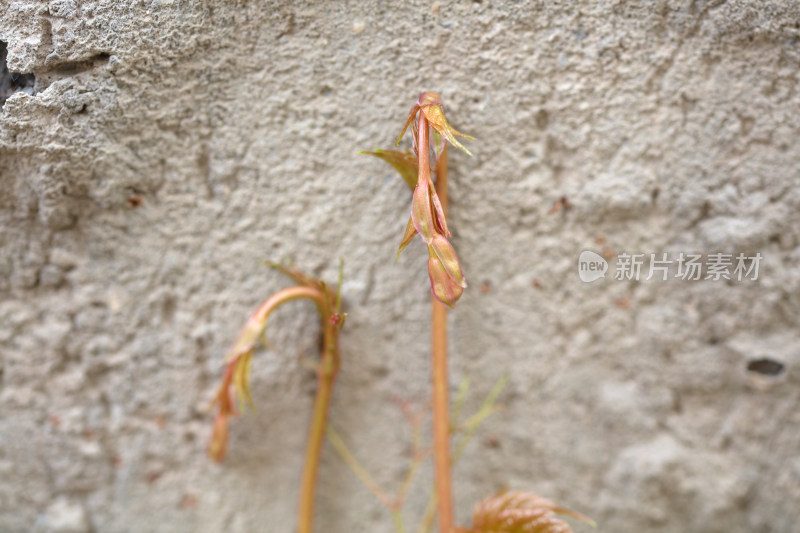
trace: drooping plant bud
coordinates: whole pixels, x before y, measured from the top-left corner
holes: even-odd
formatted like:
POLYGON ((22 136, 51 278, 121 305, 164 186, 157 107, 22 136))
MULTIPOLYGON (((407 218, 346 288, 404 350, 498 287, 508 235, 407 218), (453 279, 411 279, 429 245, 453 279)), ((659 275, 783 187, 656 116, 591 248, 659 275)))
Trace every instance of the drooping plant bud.
POLYGON ((459 262, 454 248, 448 240, 442 234, 435 234, 432 240, 430 248, 442 264, 444 269, 453 282, 457 284, 463 289, 467 286, 460 263, 459 262))
POLYGON ((463 287, 453 280, 450 276, 442 263, 435 254, 431 253, 428 263, 428 270, 430 281, 432 295, 439 301, 452 309, 457 301, 461 296, 463 292, 463 287))
POLYGON ((309 299, 315 302, 323 318, 331 323, 336 333, 343 325, 345 316, 339 313, 338 305, 340 301, 338 295, 329 291, 323 282, 312 278, 296 270, 275 264, 270 264, 291 277, 299 285, 279 291, 263 302, 255 312, 251 315, 225 358, 227 363, 221 384, 213 400, 213 405, 217 407, 209 450, 211 457, 218 462, 223 460, 227 449, 229 424, 230 418, 238 416, 237 403, 242 411, 248 406, 253 407, 253 402, 250 390, 250 378, 253 353, 259 342, 265 342, 264 335, 269 315, 278 307, 286 302, 297 299, 309 299))
POLYGON ((229 415, 225 415, 218 413, 214 420, 212 434, 211 442, 209 446, 209 454, 215 461, 220 462, 224 459, 227 449, 229 431, 228 427, 229 423, 229 415))
POLYGON ((413 191, 411 216, 398 249, 398 255, 419 233, 428 247, 431 258, 428 266, 432 295, 452 308, 467 286, 462 269, 453 247, 447 239, 451 234, 446 221, 445 212, 434 185, 429 164, 430 138, 428 126, 433 129, 437 161, 448 142, 470 154, 454 137, 458 136, 474 139, 455 130, 446 120, 441 95, 435 92, 429 91, 422 93, 411 110, 397 143, 401 140, 409 125, 413 124, 414 154, 408 152, 376 150, 372 152, 362 152, 382 159, 394 167, 413 191))

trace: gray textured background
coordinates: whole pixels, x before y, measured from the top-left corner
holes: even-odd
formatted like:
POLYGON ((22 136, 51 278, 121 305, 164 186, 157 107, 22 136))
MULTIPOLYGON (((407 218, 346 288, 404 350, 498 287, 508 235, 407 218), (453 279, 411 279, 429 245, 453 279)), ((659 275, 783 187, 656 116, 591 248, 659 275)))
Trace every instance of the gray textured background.
MULTIPOLYGON (((261 299, 288 283, 258 262, 288 257, 312 273, 334 280, 339 256, 345 261, 348 320, 342 341, 344 362, 334 399, 332 423, 386 490, 395 490, 409 458, 411 430, 393 399, 406 399, 422 410, 429 399, 427 279, 424 248, 416 241, 398 261, 393 258, 411 206, 408 191, 389 167, 356 151, 390 146, 421 89, 440 91, 453 126, 478 138, 469 144, 476 157, 451 153, 451 228, 470 286, 451 318, 452 386, 472 376, 467 412, 474 410, 499 376, 510 374, 503 411, 484 425, 455 471, 457 514, 464 525, 476 500, 506 485, 540 492, 597 519, 600 532, 793 532, 800 521, 800 339, 800 93, 800 7, 796 1, 524 2, 271 3, 232 1, 0 0, 0 40, 8 43, 8 69, 36 74, 35 94, 13 93, 0 114, 0 532, 291 532, 313 381, 301 360, 316 353, 316 318, 309 305, 291 304, 269 327, 275 349, 256 355, 253 384, 259 412, 234 421, 228 461, 218 467, 204 456, 211 423, 207 408, 222 369, 221 357, 245 318, 261 299), (576 263, 581 249, 607 252, 760 252, 765 257, 758 281, 578 281, 576 263), (779 377, 759 380, 745 369, 757 357, 785 364, 779 377), (572 208, 551 212, 563 195, 572 208)), ((392 532, 390 516, 327 447, 319 487, 318 532, 392 532)), ((427 499, 431 471, 425 469, 405 508, 406 518, 414 525, 427 499)))

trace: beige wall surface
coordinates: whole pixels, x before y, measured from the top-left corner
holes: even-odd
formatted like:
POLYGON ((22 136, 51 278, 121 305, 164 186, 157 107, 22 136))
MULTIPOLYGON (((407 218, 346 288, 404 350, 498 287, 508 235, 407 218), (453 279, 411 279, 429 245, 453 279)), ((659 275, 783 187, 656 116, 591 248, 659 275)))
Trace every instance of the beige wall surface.
MULTIPOLYGON (((234 421, 228 459, 219 466, 205 456, 212 421, 208 407, 223 367, 222 357, 247 315, 268 295, 289 283, 260 262, 286 258, 315 275, 335 281, 340 256, 345 264, 343 360, 330 421, 381 486, 395 491, 411 456, 411 430, 396 400, 423 411, 429 406, 429 311, 425 248, 416 242, 394 260, 410 206, 409 191, 388 166, 357 151, 391 146, 420 91, 442 92, 452 125, 477 139, 467 142, 475 157, 451 151, 451 230, 470 285, 450 318, 452 391, 471 378, 464 414, 473 413, 499 377, 509 376, 500 411, 483 424, 454 470, 457 519, 466 525, 474 502, 505 486, 539 492, 596 519, 599 532, 797 532, 800 518, 800 5, 794 1, 267 2, 223 0, 0 0, 0 40, 7 44, 7 71, 33 74, 27 82, 4 71, 0 117, 0 532, 291 532, 314 379, 304 360, 316 354, 318 322, 310 305, 291 304, 269 325, 271 348, 256 353, 252 378, 257 411, 234 421), (578 257, 589 249, 610 260, 605 279, 581 281, 578 257), (679 254, 701 254, 702 280, 676 278, 679 254), (615 280, 626 255, 645 254, 640 278, 615 280), (730 279, 706 278, 715 253, 731 254, 730 279), (737 255, 761 257, 757 279, 734 275, 737 255), (664 253, 672 264, 667 282, 648 271, 664 253)), ((327 445, 320 475, 317 532, 394 532, 390 515, 327 445)), ((407 524, 416 524, 427 502, 432 476, 427 462, 403 509, 407 524)))

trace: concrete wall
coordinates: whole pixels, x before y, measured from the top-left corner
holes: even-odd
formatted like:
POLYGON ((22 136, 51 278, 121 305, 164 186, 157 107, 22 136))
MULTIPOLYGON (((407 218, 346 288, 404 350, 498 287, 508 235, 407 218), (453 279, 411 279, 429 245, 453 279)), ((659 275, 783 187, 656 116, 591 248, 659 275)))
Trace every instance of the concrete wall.
MULTIPOLYGON (((235 421, 228 460, 220 467, 203 455, 212 424, 207 407, 222 370, 222 356, 251 309, 287 281, 259 261, 286 258, 313 273, 334 281, 339 257, 345 259, 347 322, 343 338, 344 364, 335 395, 331 422, 385 490, 396 490, 409 459, 411 431, 394 399, 425 410, 429 396, 427 279, 424 247, 416 243, 394 260, 411 202, 404 184, 387 166, 356 151, 391 146, 420 90, 441 91, 453 126, 476 137, 473 158, 451 152, 451 225, 470 286, 451 318, 452 386, 472 377, 465 413, 473 412, 500 375, 510 375, 501 412, 486 422, 455 469, 457 514, 465 524, 476 500, 506 485, 540 492, 597 519, 603 532, 795 532, 800 515, 800 187, 800 6, 796 1, 520 2, 274 2, 163 0, 3 0, 0 4, 0 39, 8 45, 8 71, 34 74, 35 86, 17 87, 6 74, 0 118, 0 527, 2 532, 291 532, 314 379, 301 360, 316 354, 316 316, 308 305, 292 304, 269 326, 274 349, 257 354, 253 382, 258 412, 235 421), (758 280, 614 280, 621 253, 762 253, 758 280), (578 278, 578 255, 589 248, 612 260, 605 279, 586 284, 578 278)), ((388 513, 327 447, 319 487, 318 532, 393 532, 388 513)), ((408 523, 415 524, 427 500, 431 470, 426 466, 404 509, 408 523)))

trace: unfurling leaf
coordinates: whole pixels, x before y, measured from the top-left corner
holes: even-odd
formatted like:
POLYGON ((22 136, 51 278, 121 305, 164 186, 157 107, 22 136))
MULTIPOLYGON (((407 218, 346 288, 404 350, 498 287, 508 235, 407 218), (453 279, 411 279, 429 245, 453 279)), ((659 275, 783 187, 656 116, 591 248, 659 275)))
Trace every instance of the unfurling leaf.
POLYGON ((462 150, 469 155, 473 155, 454 137, 459 136, 467 139, 474 140, 474 138, 468 135, 459 132, 450 126, 446 119, 443 108, 443 101, 440 94, 432 91, 426 91, 421 94, 417 102, 410 111, 408 119, 404 126, 402 131, 395 144, 399 144, 408 127, 414 120, 418 112, 422 112, 436 132, 438 133, 454 146, 462 150))
POLYGON ((574 533, 568 523, 555 516, 556 513, 571 516, 594 526, 594 522, 580 514, 558 506, 553 502, 532 493, 517 491, 505 491, 485 499, 477 504, 473 512, 473 524, 471 529, 460 529, 458 533, 574 533))
POLYGON ((452 235, 447 226, 444 210, 439 197, 435 189, 436 188, 431 188, 431 201, 433 209, 435 226, 437 232, 447 237, 451 237, 452 235))
POLYGON ((227 449, 229 430, 228 432, 229 416, 221 413, 218 413, 214 421, 211 442, 209 448, 209 454, 215 461, 220 462, 224 459, 227 449))
POLYGON ((239 356, 234 372, 233 381, 234 389, 237 395, 238 403, 242 412, 248 405, 251 409, 255 409, 250 389, 250 378, 251 372, 253 351, 251 350, 239 356))
MULTIPOLYGON (((415 118, 419 109, 419 105, 415 104, 411 109, 409 113, 409 116, 398 138, 395 143, 395 146, 399 145, 399 144, 403 137, 409 125, 411 125, 415 118)), ((414 135, 416 136, 416 132, 414 135)))
POLYGON ((229 362, 226 368, 221 385, 213 402, 219 406, 214 421, 211 440, 209 447, 209 454, 216 461, 220 463, 223 459, 227 450, 229 418, 237 415, 232 396, 231 388, 235 371, 235 362, 229 362))
POLYGON ((438 93, 429 91, 421 94, 418 103, 419 108, 423 112, 433 128, 450 142, 454 146, 462 150, 469 155, 473 155, 455 139, 456 135, 467 139, 474 140, 474 138, 459 132, 450 126, 445 117, 443 107, 442 97, 438 93))
POLYGON ((412 241, 414 236, 417 234, 416 229, 414 226, 413 219, 410 217, 402 240, 397 253, 398 259, 400 254, 407 245, 412 241))
POLYGON ((415 229, 423 238, 426 244, 430 245, 434 234, 434 227, 433 214, 431 206, 430 193, 431 186, 429 182, 424 180, 417 183, 414 192, 412 200, 412 219, 415 229))
POLYGON ((362 154, 371 155, 380 158, 396 169, 411 190, 415 188, 418 177, 418 164, 416 155, 412 151, 385 150, 377 149, 373 151, 362 151, 358 153, 362 154))

